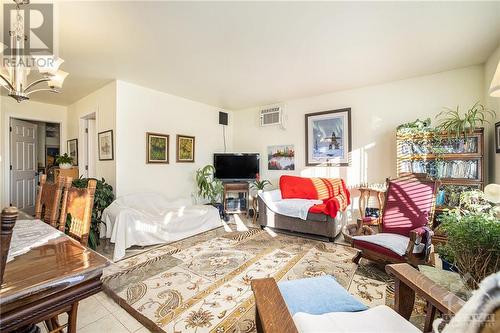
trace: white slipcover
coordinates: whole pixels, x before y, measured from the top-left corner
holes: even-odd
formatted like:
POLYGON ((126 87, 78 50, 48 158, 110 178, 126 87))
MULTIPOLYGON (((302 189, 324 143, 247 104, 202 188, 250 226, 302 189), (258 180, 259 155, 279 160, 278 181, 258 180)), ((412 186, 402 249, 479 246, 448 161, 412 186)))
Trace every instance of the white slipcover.
POLYGON ((333 312, 320 315, 313 315, 299 312, 294 315, 293 319, 299 333, 413 333, 422 332, 389 307, 384 305, 380 305, 365 311, 355 312, 333 312))
POLYGON ((307 220, 307 216, 310 208, 317 204, 321 204, 324 202, 321 200, 297 199, 283 199, 281 195, 281 191, 279 189, 265 192, 260 192, 259 195, 269 208, 276 213, 283 215, 302 219, 303 220, 307 220))
POLYGON ((157 193, 138 193, 117 198, 111 205, 104 210, 103 217, 106 227, 101 229, 101 237, 110 238, 115 245, 113 257, 114 262, 125 256, 125 250, 134 245, 145 246, 170 242, 178 240, 222 226, 218 210, 211 205, 191 205, 191 201, 187 199, 170 200, 157 193))

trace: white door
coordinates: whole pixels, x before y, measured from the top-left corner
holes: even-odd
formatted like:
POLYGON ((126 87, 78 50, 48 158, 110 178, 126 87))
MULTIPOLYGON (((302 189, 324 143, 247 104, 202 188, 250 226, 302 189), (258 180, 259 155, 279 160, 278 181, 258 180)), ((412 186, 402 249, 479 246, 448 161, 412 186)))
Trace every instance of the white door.
POLYGON ((11 119, 10 124, 10 199, 11 205, 15 206, 19 209, 29 214, 34 214, 35 207, 36 187, 36 155, 37 127, 35 124, 20 120, 15 119, 11 119))

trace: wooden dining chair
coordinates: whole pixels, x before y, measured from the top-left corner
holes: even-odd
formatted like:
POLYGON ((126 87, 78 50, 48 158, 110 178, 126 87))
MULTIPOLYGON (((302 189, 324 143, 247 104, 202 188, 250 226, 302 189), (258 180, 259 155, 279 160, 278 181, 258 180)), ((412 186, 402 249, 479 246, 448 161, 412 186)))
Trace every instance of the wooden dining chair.
POLYGON ((78 188, 72 187, 72 177, 66 177, 64 183, 64 188, 61 212, 59 220, 59 230, 67 233, 71 237, 79 241, 83 245, 87 247, 91 224, 92 211, 94 202, 94 198, 97 182, 94 178, 88 181, 87 188, 78 188), (70 224, 67 231, 66 228, 66 223, 69 216, 70 220, 70 224))
MULTIPOLYGON (((93 179, 89 180, 86 188, 78 188, 72 187, 72 177, 65 177, 61 211, 59 221, 59 230, 66 233, 71 237, 79 241, 83 246, 87 246, 90 230, 93 204, 97 181, 93 179), (66 231, 66 223, 69 217, 70 223, 66 231)), ((58 314, 50 319, 45 321, 48 329, 51 333, 60 332, 67 327, 67 332, 70 333, 76 332, 77 322, 77 318, 78 302, 75 302, 65 311, 68 315, 68 323, 64 325, 59 325, 58 314)))
POLYGON ((18 215, 18 211, 16 207, 7 207, 2 210, 1 215, 0 243, 1 258, 0 265, 0 289, 2 283, 9 250, 12 236, 13 229, 18 215))
POLYGON ((57 228, 57 220, 58 222, 60 204, 63 186, 64 184, 64 179, 61 177, 58 178, 56 183, 47 183, 47 176, 44 174, 40 176, 40 183, 35 205, 35 218, 40 219, 52 226, 57 228))

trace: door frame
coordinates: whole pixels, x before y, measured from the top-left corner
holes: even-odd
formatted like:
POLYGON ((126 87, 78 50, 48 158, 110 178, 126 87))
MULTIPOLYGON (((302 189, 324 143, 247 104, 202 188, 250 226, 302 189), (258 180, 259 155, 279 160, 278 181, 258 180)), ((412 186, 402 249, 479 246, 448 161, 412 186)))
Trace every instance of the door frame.
POLYGON ((10 134, 10 122, 12 118, 26 121, 55 123, 59 124, 60 138, 60 153, 66 152, 66 145, 64 144, 66 140, 66 125, 64 121, 49 119, 45 117, 31 117, 15 112, 6 112, 3 121, 3 152, 0 156, 2 156, 3 171, 3 180, 0 184, 4 184, 1 189, 2 193, 2 200, 1 207, 5 207, 10 205, 10 134))
MULTIPOLYGON (((85 140, 85 136, 84 125, 86 120, 91 119, 95 119, 95 128, 96 132, 95 135, 97 136, 99 126, 98 121, 98 114, 99 110, 98 106, 94 106, 92 110, 86 113, 79 115, 78 122, 78 158, 79 166, 78 164, 79 172, 79 176, 85 175, 86 171, 84 166, 88 164, 87 158, 85 155, 87 142, 85 140), (92 116, 95 118, 88 118, 92 116)), ((96 149, 95 153, 97 154, 98 144, 98 139, 96 138, 97 143, 95 149, 96 149)), ((97 158, 95 158, 95 169, 97 169, 97 158)))

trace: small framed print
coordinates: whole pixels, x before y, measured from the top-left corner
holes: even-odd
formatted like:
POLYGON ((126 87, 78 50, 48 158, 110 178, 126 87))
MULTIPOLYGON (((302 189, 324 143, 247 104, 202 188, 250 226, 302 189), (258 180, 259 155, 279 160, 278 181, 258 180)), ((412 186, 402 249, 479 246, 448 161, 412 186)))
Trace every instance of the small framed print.
POLYGON ((500 122, 497 122, 495 125, 495 141, 496 153, 500 153, 500 122))
POLYGON ((113 130, 109 130, 98 133, 98 156, 100 161, 112 160, 114 159, 113 152, 113 130))
POLYGON ((155 163, 162 164, 169 164, 169 135, 154 133, 146 132, 146 163, 156 164, 155 163))
POLYGON ((184 162, 189 163, 195 163, 195 136, 177 135, 176 146, 176 161, 182 163, 184 162))
POLYGON ((73 163, 72 161, 73 166, 77 166, 78 164, 78 139, 74 138, 76 139, 67 140, 67 150, 68 154, 72 159, 73 163))

